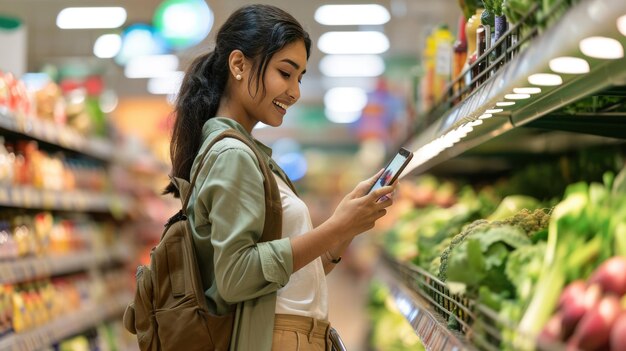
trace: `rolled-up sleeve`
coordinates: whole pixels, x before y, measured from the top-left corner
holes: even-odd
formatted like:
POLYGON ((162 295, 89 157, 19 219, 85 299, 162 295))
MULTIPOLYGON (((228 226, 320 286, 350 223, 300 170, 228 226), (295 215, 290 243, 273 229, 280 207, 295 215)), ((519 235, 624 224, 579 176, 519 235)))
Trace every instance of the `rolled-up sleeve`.
MULTIPOLYGON (((247 150, 239 148, 228 148, 218 152, 209 168, 203 172, 206 176, 198 194, 194 208, 197 216, 209 216, 204 230, 210 229, 210 241, 214 251, 215 279, 218 291, 224 300, 230 303, 234 303, 255 298, 273 292, 286 285, 293 270, 293 261, 290 240, 286 238, 257 244, 264 227, 265 206, 263 178, 255 156, 251 155, 247 150)), ((197 231, 204 229, 195 227, 197 231)))

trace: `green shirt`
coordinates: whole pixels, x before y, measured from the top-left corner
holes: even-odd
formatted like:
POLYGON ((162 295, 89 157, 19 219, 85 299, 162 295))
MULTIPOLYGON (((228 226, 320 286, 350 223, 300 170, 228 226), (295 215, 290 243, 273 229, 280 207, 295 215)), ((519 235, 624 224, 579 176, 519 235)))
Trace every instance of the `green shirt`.
MULTIPOLYGON (((276 298, 276 291, 286 285, 293 271, 293 259, 290 241, 286 238, 262 243, 258 243, 264 227, 265 205, 262 173, 257 159, 252 150, 241 141, 226 137, 212 147, 198 176, 187 210, 193 233, 206 298, 211 311, 219 315, 225 314, 237 305, 230 350, 271 350, 276 298)), ((203 142, 197 155, 202 154, 213 138, 228 128, 236 129, 253 142, 269 164, 272 171, 288 182, 286 175, 271 158, 271 149, 257 141, 237 122, 229 118, 213 117, 203 125, 203 142)), ((197 156, 190 172, 194 174, 197 167, 197 156)))

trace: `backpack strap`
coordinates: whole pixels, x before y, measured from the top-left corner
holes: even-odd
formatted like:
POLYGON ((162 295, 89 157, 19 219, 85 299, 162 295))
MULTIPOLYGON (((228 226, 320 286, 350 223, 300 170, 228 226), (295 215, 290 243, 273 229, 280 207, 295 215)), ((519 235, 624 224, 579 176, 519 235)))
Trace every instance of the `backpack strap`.
POLYGON ((221 133, 213 139, 201 156, 198 165, 190 182, 190 189, 187 193, 183 202, 182 210, 185 215, 187 206, 191 196, 192 190, 208 153, 215 143, 225 138, 233 138, 241 141, 249 147, 254 153, 258 161, 264 179, 263 184, 265 195, 265 219, 263 232, 259 242, 275 240, 282 238, 282 204, 280 199, 280 195, 276 181, 272 173, 264 159, 256 147, 251 141, 240 133, 232 129, 230 129, 221 133))

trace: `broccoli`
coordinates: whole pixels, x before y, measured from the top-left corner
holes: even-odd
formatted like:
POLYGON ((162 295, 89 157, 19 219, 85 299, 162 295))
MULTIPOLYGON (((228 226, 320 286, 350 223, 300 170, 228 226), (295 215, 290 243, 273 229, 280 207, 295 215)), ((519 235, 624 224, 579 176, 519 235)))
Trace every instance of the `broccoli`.
POLYGON ((518 227, 523 230, 531 237, 536 233, 548 227, 548 224, 550 219, 550 215, 546 213, 543 209, 538 209, 531 212, 531 211, 527 209, 523 209, 513 216, 504 220, 496 222, 493 222, 493 224, 501 224, 514 226, 518 227))

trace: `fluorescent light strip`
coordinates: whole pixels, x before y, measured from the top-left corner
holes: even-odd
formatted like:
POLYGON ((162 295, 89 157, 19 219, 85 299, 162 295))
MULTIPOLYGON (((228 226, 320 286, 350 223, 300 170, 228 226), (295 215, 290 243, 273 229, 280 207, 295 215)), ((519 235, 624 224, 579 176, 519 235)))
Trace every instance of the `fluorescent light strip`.
POLYGON ((158 95, 163 94, 176 94, 180 90, 180 86, 184 77, 184 72, 179 71, 175 72, 170 72, 169 76, 151 78, 148 80, 147 87, 148 92, 158 95))
POLYGON ((361 4, 359 5, 324 5, 319 7, 316 11, 314 17, 317 22, 323 25, 381 25, 387 23, 390 19, 390 14, 386 8, 377 4, 361 4))
POLYGON ((127 78, 150 78, 168 76, 178 68, 179 61, 177 56, 173 55, 150 55, 146 56, 139 56, 131 59, 125 67, 124 73, 127 78))
POLYGON ((532 75, 528 77, 528 82, 531 84, 541 86, 557 86, 562 84, 563 82, 562 78, 558 74, 542 73, 538 73, 532 75))
POLYGON ((505 97, 505 99, 515 100, 519 100, 526 99, 530 98, 530 94, 506 94, 505 97))
POLYGON ((601 59, 620 59, 624 57, 624 50, 620 42, 615 39, 606 37, 597 36, 586 38, 580 41, 579 46, 582 53, 589 57, 601 59))
POLYGON ((318 41, 318 48, 323 52, 327 54, 378 54, 386 52, 389 48, 390 44, 386 35, 380 32, 374 31, 347 31, 343 32, 328 32, 321 35, 318 41))
POLYGON ((119 52, 122 45, 122 41, 120 35, 116 34, 104 34, 97 39, 94 45, 93 52, 96 57, 103 58, 112 58, 116 56, 119 52))
POLYGON ((497 101, 496 106, 502 107, 515 105, 515 102, 513 101, 504 101, 500 102, 498 102, 497 101))
POLYGON ((322 58, 320 62, 320 70, 325 76, 332 77, 376 77, 381 75, 385 70, 385 64, 383 59, 377 55, 327 55, 322 58))
POLYGON ((61 10, 57 16, 56 23, 59 28, 64 29, 79 29, 102 28, 116 28, 120 27, 125 23, 127 16, 126 10, 121 7, 71 7, 61 10))
POLYGON ((588 62, 582 58, 574 57, 563 56, 550 60, 549 65, 550 69, 555 72, 565 74, 582 74, 590 72, 590 67, 588 62))
POLYGON ((514 93, 519 94, 534 94, 541 93, 541 88, 537 87, 525 87, 523 88, 514 88, 513 91, 514 93))
POLYGON ((488 109, 484 112, 488 114, 493 114, 503 112, 503 109, 499 108, 495 108, 493 109, 488 109))
POLYGON ((618 18, 617 22, 617 26, 619 31, 622 35, 626 36, 626 15, 622 15, 622 16, 618 18))
POLYGON ((367 103, 367 95, 364 89, 355 87, 337 87, 328 90, 324 96, 325 113, 327 118, 331 121, 337 123, 352 123, 360 118, 361 112, 367 103))
MULTIPOLYGON (((490 113, 486 113, 480 116, 479 117, 480 120, 491 118, 493 117, 493 114, 490 113)), ((487 112, 489 111, 488 109, 487 112)))

